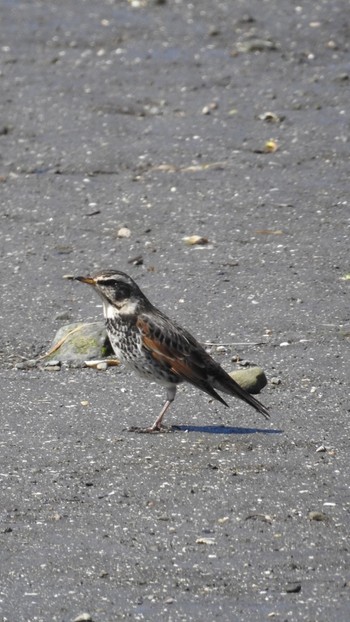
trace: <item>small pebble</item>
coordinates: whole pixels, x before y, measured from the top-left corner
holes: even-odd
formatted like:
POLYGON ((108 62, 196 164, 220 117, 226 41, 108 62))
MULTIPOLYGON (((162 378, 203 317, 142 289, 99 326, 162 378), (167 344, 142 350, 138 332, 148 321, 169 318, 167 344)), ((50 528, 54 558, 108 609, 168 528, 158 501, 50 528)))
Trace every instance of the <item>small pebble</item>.
POLYGON ((197 235, 194 235, 190 236, 186 236, 181 239, 186 243, 184 244, 186 244, 190 246, 195 245, 203 245, 208 244, 208 238, 206 237, 201 236, 197 235))
POLYGON ((277 385, 281 384, 281 379, 277 377, 273 377, 270 379, 270 383, 274 385, 277 385))
POLYGON ((93 622, 93 619, 89 613, 84 612, 84 613, 79 614, 72 622, 93 622))
POLYGON ((84 367, 85 367, 85 362, 81 361, 67 361, 63 362, 64 367, 68 368, 69 369, 80 369, 84 367))
POLYGON ((105 371, 106 370, 108 366, 107 362, 103 361, 104 362, 101 362, 96 365, 96 369, 103 371, 105 371))
POLYGON ((281 119, 276 113, 268 111, 263 113, 258 116, 259 120, 260 120, 277 123, 281 121, 281 119))
POLYGON ((328 516, 323 512, 319 511, 310 511, 308 515, 309 520, 317 521, 319 522, 323 522, 328 520, 328 516))
POLYGON ((211 102, 211 103, 203 107, 202 112, 203 115, 209 115, 210 113, 218 108, 218 106, 217 102, 211 102))
POLYGON ((337 75, 334 79, 338 81, 348 81, 350 77, 350 75, 348 73, 344 72, 337 75))
POLYGON ((138 255, 138 256, 128 259, 128 263, 130 264, 137 265, 143 265, 144 261, 142 255, 138 255))
POLYGON ((252 38, 252 39, 244 41, 237 42, 236 47, 237 52, 242 53, 250 53, 268 51, 272 50, 276 50, 278 47, 277 43, 270 40, 259 39, 252 38))
POLYGON ((210 27, 208 32, 209 36, 216 36, 220 35, 221 32, 219 28, 218 27, 213 25, 213 26, 210 27))
POLYGON ((23 361, 16 364, 15 367, 16 369, 21 370, 31 369, 36 367, 37 365, 37 361, 35 360, 26 360, 28 361, 23 361))
POLYGON ((117 237, 120 238, 130 238, 131 234, 131 232, 129 228, 125 227, 121 227, 117 232, 117 237))
POLYGON ((299 593, 301 590, 301 584, 299 583, 291 583, 286 585, 285 591, 288 593, 299 593))
POLYGON ((215 540, 211 538, 210 538, 200 537, 202 538, 197 538, 195 542, 196 542, 196 544, 215 545, 215 540))
POLYGON ((107 578, 109 575, 110 574, 106 571, 102 571, 100 574, 100 578, 107 578))
POLYGON ((250 393, 254 394, 259 393, 261 389, 265 387, 267 383, 267 379, 265 374, 262 368, 256 367, 248 367, 250 368, 236 370, 232 372, 229 372, 229 375, 242 387, 250 393))
POLYGON ((280 343, 280 347, 285 347, 290 345, 290 342, 287 341, 285 342, 280 343))
POLYGON ((55 316, 55 320, 70 320, 71 316, 70 312, 66 311, 60 313, 55 316))
POLYGON ((316 453, 324 452, 328 451, 327 450, 326 446, 322 444, 322 445, 318 447, 315 451, 316 451, 316 453))

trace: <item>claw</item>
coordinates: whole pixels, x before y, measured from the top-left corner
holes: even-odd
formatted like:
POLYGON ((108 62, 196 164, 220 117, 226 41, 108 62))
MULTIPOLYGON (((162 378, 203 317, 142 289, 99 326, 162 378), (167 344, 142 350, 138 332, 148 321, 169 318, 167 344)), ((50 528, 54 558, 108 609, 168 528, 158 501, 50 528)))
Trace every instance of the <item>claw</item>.
POLYGON ((135 426, 129 427, 127 431, 137 433, 142 433, 146 434, 147 433, 151 434, 168 433, 173 431, 173 429, 174 428, 161 425, 160 427, 156 427, 154 426, 146 428, 135 426))

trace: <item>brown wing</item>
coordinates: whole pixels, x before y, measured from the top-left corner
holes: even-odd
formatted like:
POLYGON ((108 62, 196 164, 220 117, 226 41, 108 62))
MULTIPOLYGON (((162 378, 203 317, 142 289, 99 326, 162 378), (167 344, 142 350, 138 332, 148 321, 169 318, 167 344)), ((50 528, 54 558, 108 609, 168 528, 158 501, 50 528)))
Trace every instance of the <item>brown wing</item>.
POLYGON ((232 379, 225 371, 204 349, 189 332, 174 323, 166 316, 152 306, 152 311, 149 315, 147 311, 139 315, 136 324, 141 334, 143 346, 155 360, 165 365, 182 380, 189 382, 227 406, 229 406, 222 398, 215 389, 239 398, 253 407, 267 419, 270 415, 267 408, 232 379))
POLYGON ((227 406, 226 403, 210 384, 207 371, 207 362, 212 360, 202 347, 188 332, 174 324, 165 316, 153 308, 152 318, 146 314, 139 315, 136 324, 141 334, 143 346, 151 355, 153 359, 167 366, 169 370, 181 379, 194 385, 227 406))

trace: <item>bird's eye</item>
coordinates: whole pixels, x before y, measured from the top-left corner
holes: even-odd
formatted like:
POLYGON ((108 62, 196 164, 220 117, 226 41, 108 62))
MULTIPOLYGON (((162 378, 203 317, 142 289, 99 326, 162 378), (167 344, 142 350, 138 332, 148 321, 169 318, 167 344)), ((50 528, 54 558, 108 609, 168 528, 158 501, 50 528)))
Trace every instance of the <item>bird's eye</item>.
POLYGON ((113 291, 113 298, 117 300, 124 300, 130 296, 130 288, 128 284, 119 281, 115 279, 111 278, 111 279, 102 280, 101 285, 113 291))

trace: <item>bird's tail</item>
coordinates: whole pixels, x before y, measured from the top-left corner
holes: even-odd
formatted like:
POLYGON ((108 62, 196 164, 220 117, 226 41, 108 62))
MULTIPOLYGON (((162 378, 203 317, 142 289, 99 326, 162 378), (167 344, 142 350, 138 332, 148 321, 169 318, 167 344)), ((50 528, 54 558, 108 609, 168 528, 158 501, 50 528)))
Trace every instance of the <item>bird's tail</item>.
POLYGON ((253 407, 267 419, 271 418, 268 410, 265 406, 249 393, 244 389, 230 376, 225 373, 224 377, 216 378, 213 384, 216 389, 225 393, 241 399, 253 407))

